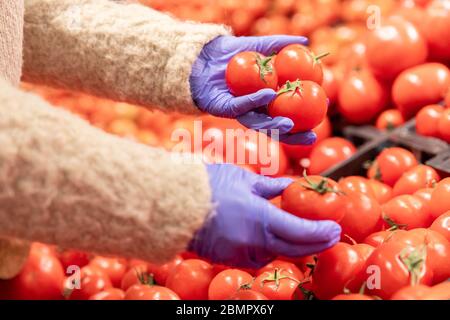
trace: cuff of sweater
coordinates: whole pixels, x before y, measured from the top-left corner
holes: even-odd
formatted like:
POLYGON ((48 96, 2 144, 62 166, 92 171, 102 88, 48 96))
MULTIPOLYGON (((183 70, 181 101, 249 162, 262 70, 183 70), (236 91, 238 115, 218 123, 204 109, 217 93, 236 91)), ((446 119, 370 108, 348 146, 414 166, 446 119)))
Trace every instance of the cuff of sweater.
POLYGON ((167 97, 166 101, 173 101, 173 109, 182 113, 197 114, 201 113, 192 98, 189 81, 193 66, 204 46, 212 40, 220 36, 232 34, 230 28, 222 25, 206 24, 201 24, 186 22, 187 27, 193 31, 186 34, 181 38, 173 56, 168 60, 165 71, 165 80, 163 83, 163 91, 167 97), (178 87, 168 79, 179 79, 180 83, 178 87))

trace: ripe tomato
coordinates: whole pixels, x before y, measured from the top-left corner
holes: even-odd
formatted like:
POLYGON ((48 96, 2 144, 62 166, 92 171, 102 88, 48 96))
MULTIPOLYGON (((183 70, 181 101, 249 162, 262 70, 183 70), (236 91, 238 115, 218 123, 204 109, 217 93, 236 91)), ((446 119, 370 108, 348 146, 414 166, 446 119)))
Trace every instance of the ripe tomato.
POLYGON ((390 230, 386 230, 380 231, 373 233, 367 237, 365 238, 363 242, 370 245, 374 247, 377 247, 384 243, 389 241, 393 236, 395 234, 400 233, 404 233, 407 231, 403 230, 398 230, 400 229, 392 231, 390 230))
POLYGON ((321 85, 325 92, 327 97, 329 100, 330 104, 333 104, 337 102, 338 91, 339 87, 338 80, 334 70, 332 68, 325 66, 322 67, 323 71, 323 76, 322 85, 321 85))
POLYGON ((349 158, 356 152, 355 146, 349 141, 345 139, 338 137, 332 137, 323 140, 314 147, 311 153, 310 158, 310 165, 308 169, 309 173, 313 175, 317 175, 322 173, 336 164, 349 158))
POLYGON ((414 248, 410 246, 406 246, 402 243, 396 242, 388 242, 377 247, 367 261, 361 273, 359 273, 357 282, 361 283, 366 282, 365 286, 368 294, 381 297, 383 299, 388 299, 401 288, 410 284, 423 284, 427 285, 431 284, 433 275, 431 268, 430 270, 429 262, 424 249, 414 248))
POLYGON ((447 211, 449 212, 443 214, 436 219, 432 224, 429 229, 432 230, 441 234, 442 235, 450 242, 450 211, 447 211))
POLYGON ((431 287, 425 285, 421 285, 420 284, 416 285, 412 285, 406 286, 397 291, 393 296, 392 294, 391 300, 421 300, 431 291, 431 287))
POLYGON ((128 289, 125 293, 124 300, 180 300, 179 296, 174 292, 168 288, 156 285, 135 284, 128 289))
POLYGON ((266 296, 265 296, 261 293, 257 291, 249 289, 240 289, 232 296, 230 300, 268 300, 266 296))
POLYGON ((177 294, 181 299, 192 300, 206 300, 208 297, 208 291, 209 285, 215 275, 213 271, 213 267, 208 263, 202 260, 196 259, 189 259, 183 261, 175 267, 169 275, 166 282, 166 286, 177 294))
POLYGON ((237 293, 238 290, 243 286, 247 285, 251 285, 253 278, 250 274, 244 271, 237 269, 228 269, 219 273, 214 277, 209 285, 208 294, 208 300, 227 300, 237 293))
POLYGON ((372 233, 380 230, 382 225, 381 216, 382 212, 381 207, 373 197, 355 191, 347 190, 345 193, 344 199, 345 205, 340 210, 341 214, 343 217, 340 222, 339 222, 342 228, 342 234, 347 235, 354 239, 355 241, 360 242, 372 233))
POLYGON ((62 293, 65 274, 62 266, 58 259, 48 250, 41 250, 33 244, 27 261, 18 275, 5 283, 8 298, 16 300, 59 300, 63 298, 62 293))
POLYGON ((412 194, 421 188, 425 188, 433 186, 433 184, 438 182, 440 179, 439 174, 431 167, 424 165, 418 165, 410 169, 404 173, 402 175, 395 184, 393 190, 393 194, 394 196, 406 194, 412 194))
POLYGON ((290 184, 283 192, 281 205, 283 210, 302 218, 314 220, 328 220, 340 221, 344 213, 339 210, 345 203, 338 186, 336 182, 330 179, 319 176, 306 176, 290 184))
POLYGON ((352 192, 358 192, 368 196, 372 198, 375 198, 375 194, 369 179, 363 178, 365 177, 355 176, 347 176, 349 177, 341 178, 338 182, 338 184, 341 190, 345 193, 349 191, 352 192))
POLYGON ((67 299, 72 300, 88 300, 92 296, 109 288, 113 287, 111 282, 109 278, 105 272, 101 269, 93 266, 88 265, 82 268, 81 267, 79 288, 74 287, 73 278, 67 278, 64 284, 64 293, 67 299))
POLYGON ((347 74, 340 86, 338 94, 338 110, 347 121, 356 124, 363 124, 371 122, 384 108, 386 105, 388 96, 386 88, 380 81, 375 78, 369 70, 365 69, 358 69, 347 74))
POLYGON ((393 186, 402 175, 406 171, 414 167, 418 164, 417 160, 411 152, 402 148, 394 147, 385 149, 376 157, 375 161, 372 166, 375 170, 369 170, 368 174, 369 178, 379 180, 385 183, 390 186, 393 186))
POLYGON ((426 60, 428 53, 426 41, 420 34, 413 24, 399 17, 391 17, 368 34, 367 39, 367 60, 370 67, 376 75, 385 78, 390 79, 394 77, 402 71, 408 68, 422 63, 426 60), (398 54, 402 52, 407 52, 407 54, 401 55, 398 54))
POLYGON ((431 211, 431 200, 432 192, 435 190, 432 188, 423 188, 418 190, 413 194, 413 195, 421 199, 425 207, 425 209, 431 220, 432 219, 433 221, 433 217, 431 211))
POLYGON ((127 265, 125 260, 116 258, 112 258, 97 256, 91 260, 90 265, 98 268, 104 271, 104 273, 110 278, 111 282, 114 287, 120 287, 121 281, 127 270, 127 265))
POLYGON ((140 264, 132 267, 127 271, 121 280, 120 288, 125 291, 133 285, 138 284, 154 284, 153 275, 148 272, 148 266, 145 264, 140 264))
POLYGON ((312 276, 313 286, 313 290, 316 296, 320 299, 330 299, 339 294, 343 293, 344 289, 347 285, 360 271, 364 264, 364 262, 358 254, 358 252, 354 250, 350 244, 339 242, 334 246, 324 251, 318 255, 318 261, 316 265, 312 276))
POLYGON ((394 227, 405 228, 407 231, 415 228, 421 228, 428 227, 433 221, 423 200, 417 196, 409 195, 401 195, 395 197, 383 205, 383 218, 385 221, 386 228, 394 227))
POLYGON ((450 298, 450 281, 446 281, 439 284, 433 286, 430 291, 423 296, 424 301, 425 300, 449 300, 450 298))
POLYGON ((450 84, 450 73, 448 69, 445 65, 437 63, 427 63, 404 70, 395 80, 392 87, 392 98, 396 106, 400 110, 404 117, 408 119, 412 117, 424 106, 440 102, 445 95, 450 84))
POLYGON ((149 263, 148 266, 148 272, 152 274, 157 285, 165 286, 167 279, 169 275, 175 268, 178 265, 183 261, 183 258, 179 255, 177 255, 174 259, 162 265, 158 265, 149 263))
POLYGON ((447 92, 447 94, 445 96, 445 104, 446 108, 450 108, 450 88, 447 92))
POLYGON ((450 109, 445 109, 447 110, 444 110, 438 123, 438 136, 447 142, 450 143, 450 109))
POLYGON ((124 300, 125 296, 125 292, 123 290, 115 288, 107 288, 105 290, 95 294, 88 299, 91 300, 124 300))
POLYGON ((437 184, 433 192, 430 205, 431 211, 433 218, 437 218, 442 214, 450 210, 450 177, 444 179, 437 184))
POLYGON ((295 279, 299 280, 300 281, 304 279, 304 276, 301 270, 293 263, 287 261, 279 260, 275 260, 273 261, 257 271, 256 274, 257 276, 265 272, 269 271, 273 271, 274 269, 278 269, 283 270, 293 275, 295 279))
POLYGON ((298 291, 298 287, 300 280, 296 279, 292 274, 284 270, 280 269, 273 269, 275 270, 265 272, 256 277, 251 289, 261 293, 270 300, 292 300, 296 298, 298 293, 298 297, 300 297, 300 293, 298 291))
POLYGON ((395 109, 390 109, 382 112, 378 117, 376 121, 376 127, 380 130, 391 130, 402 125, 405 121, 402 115, 399 110, 395 109))
POLYGON ((392 188, 386 184, 381 182, 377 180, 369 179, 369 183, 371 186, 375 196, 375 199, 381 204, 383 204, 388 201, 392 198, 392 188))
POLYGON ((375 300, 371 297, 363 294, 340 294, 330 299, 333 300, 375 300))
POLYGON ((291 131, 291 133, 301 132, 311 130, 320 124, 326 116, 328 107, 327 98, 325 92, 317 83, 310 81, 302 81, 298 80, 294 82, 287 82, 280 89, 276 98, 269 104, 268 111, 271 117, 281 116, 289 118, 294 122, 294 126, 291 131))
POLYGON ((326 55, 320 55, 316 56, 308 47, 298 44, 294 44, 284 47, 277 55, 275 61, 275 66, 278 76, 278 83, 280 87, 288 81, 292 82, 298 79, 312 81, 320 85, 323 79, 323 73, 320 58, 326 55))
POLYGON ((439 137, 439 121, 442 116, 444 109, 442 106, 435 104, 429 105, 424 107, 417 113, 416 118, 416 132, 422 135, 435 137, 439 137))
MULTIPOLYGON (((314 145, 292 145, 283 143, 282 146, 286 153, 290 158, 299 159, 307 158, 313 149, 314 145)), ((323 121, 316 127, 311 131, 315 132, 317 137, 316 144, 321 141, 327 138, 331 135, 332 128, 331 127, 331 123, 328 117, 325 117, 323 121)))
POLYGON ((431 57, 448 61, 449 61, 450 53, 450 45, 447 41, 443 41, 443 39, 450 39, 450 3, 446 1, 435 0, 430 2, 425 11, 425 15, 423 25, 424 33, 430 49, 431 57))
POLYGON ((58 254, 59 259, 61 262, 64 269, 65 271, 70 266, 74 266, 83 267, 89 263, 91 255, 85 252, 80 251, 76 250, 66 250, 58 254))
POLYGON ((272 56, 266 57, 261 54, 256 52, 247 51, 245 52, 241 52, 232 57, 228 63, 225 75, 227 84, 232 94, 236 96, 240 96, 253 93, 265 88, 270 88, 275 90, 277 87, 278 77, 273 65, 272 56))
POLYGON ((368 259, 375 249, 375 247, 371 245, 364 243, 354 243, 352 247, 358 254, 361 259, 365 262, 368 259))

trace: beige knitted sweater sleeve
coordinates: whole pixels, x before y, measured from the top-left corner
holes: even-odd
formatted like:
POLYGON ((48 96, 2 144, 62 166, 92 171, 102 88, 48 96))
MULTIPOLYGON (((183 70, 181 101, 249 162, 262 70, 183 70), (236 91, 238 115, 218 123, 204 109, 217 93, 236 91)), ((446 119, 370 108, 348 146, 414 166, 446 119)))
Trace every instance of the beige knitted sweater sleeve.
POLYGON ((24 53, 23 80, 80 90, 100 96, 146 106, 156 106, 185 113, 199 113, 192 100, 188 81, 192 65, 205 44, 219 35, 229 34, 229 30, 223 26, 179 21, 169 16, 138 4, 122 4, 104 0, 25 0, 24 53))
POLYGON ((141 258, 157 262, 166 261, 185 248, 195 232, 202 224, 210 208, 211 195, 206 171, 203 163, 183 162, 163 150, 155 149, 105 133, 62 109, 56 109, 38 97, 18 90, 0 79, 0 236, 57 244, 63 247, 76 248, 102 253, 141 258))

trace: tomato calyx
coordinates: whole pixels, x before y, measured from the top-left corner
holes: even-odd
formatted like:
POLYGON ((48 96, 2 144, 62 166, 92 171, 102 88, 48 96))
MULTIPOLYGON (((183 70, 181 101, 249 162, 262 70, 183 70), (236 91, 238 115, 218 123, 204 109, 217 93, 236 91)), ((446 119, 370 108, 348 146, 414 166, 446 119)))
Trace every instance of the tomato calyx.
POLYGON ((302 283, 298 280, 288 275, 283 275, 280 273, 284 270, 281 268, 275 268, 273 271, 273 273, 271 273, 265 278, 261 280, 260 286, 263 287, 266 282, 275 282, 275 287, 278 288, 280 284, 280 281, 284 279, 288 279, 298 283, 302 283))
POLYGON ((385 215, 384 214, 383 219, 390 227, 387 231, 392 231, 401 229, 405 229, 407 226, 407 224, 401 224, 397 223, 392 219, 389 216, 385 215))
POLYGON ((304 170, 303 175, 304 178, 307 183, 307 185, 300 183, 301 186, 306 189, 314 191, 320 194, 321 195, 323 195, 327 193, 332 193, 343 194, 343 192, 334 188, 332 188, 328 187, 328 182, 326 178, 323 178, 319 183, 315 183, 309 179, 308 175, 306 173, 304 170))
POLYGON ((156 284, 153 274, 146 272, 139 272, 136 268, 136 275, 139 281, 142 285, 145 285, 152 286, 156 284))
POLYGON ((259 73, 261 80, 263 80, 264 83, 266 83, 265 76, 268 74, 273 72, 273 69, 270 63, 272 59, 274 56, 274 54, 271 54, 271 55, 264 58, 260 58, 262 57, 258 54, 256 54, 256 61, 259 68, 259 73))
POLYGON ((293 94, 297 92, 301 95, 301 94, 303 90, 301 81, 298 78, 295 82, 286 81, 285 85, 281 87, 277 93, 277 96, 289 92, 293 91, 293 94))
POLYGON ((404 263, 407 268, 410 275, 410 285, 417 285, 420 280, 420 274, 426 260, 427 252, 427 245, 423 245, 418 248, 416 248, 409 253, 404 252, 409 248, 404 249, 400 254, 400 260, 404 263))
POLYGON ((322 53, 318 55, 313 55, 314 63, 318 63, 321 59, 331 54, 329 53, 331 52, 326 52, 322 53))

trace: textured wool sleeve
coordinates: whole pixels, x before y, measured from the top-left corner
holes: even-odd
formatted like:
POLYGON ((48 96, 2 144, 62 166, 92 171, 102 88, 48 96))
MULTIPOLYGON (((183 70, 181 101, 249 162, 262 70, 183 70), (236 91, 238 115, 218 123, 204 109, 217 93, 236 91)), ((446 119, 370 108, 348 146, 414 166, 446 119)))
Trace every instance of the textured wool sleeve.
POLYGON ((65 88, 76 89, 100 96, 146 106, 156 106, 174 111, 189 113, 199 112, 191 98, 189 79, 192 65, 205 44, 216 37, 230 33, 226 27, 218 25, 183 22, 139 4, 126 4, 103 0, 27 0, 25 6, 24 47, 24 60, 23 77, 26 81, 44 83, 65 88))
POLYGON ((99 253, 141 258, 156 262, 166 261, 179 252, 185 249, 196 230, 200 228, 210 209, 211 192, 205 167, 201 162, 184 162, 167 152, 104 133, 66 111, 54 108, 38 97, 20 91, 0 79, 0 237, 10 237, 56 244, 63 247, 80 249, 99 253))

